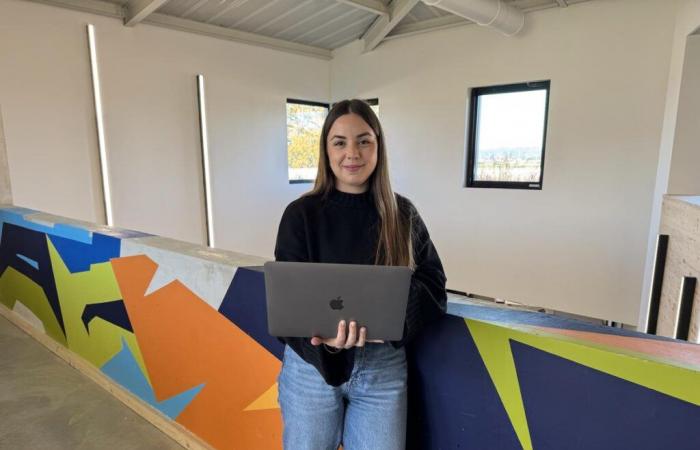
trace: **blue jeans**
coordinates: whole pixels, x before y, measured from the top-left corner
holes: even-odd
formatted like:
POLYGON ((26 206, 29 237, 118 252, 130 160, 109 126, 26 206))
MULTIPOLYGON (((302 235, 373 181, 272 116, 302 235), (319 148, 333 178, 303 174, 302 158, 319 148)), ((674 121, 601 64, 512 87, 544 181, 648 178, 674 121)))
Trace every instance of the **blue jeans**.
POLYGON ((327 384, 316 369, 301 358, 289 346, 285 347, 282 369, 278 378, 279 388, 278 400, 281 408, 284 426, 283 441, 285 450, 336 450, 342 442, 344 450, 405 450, 407 395, 407 374, 405 352, 403 348, 395 349, 389 344, 368 343, 363 347, 355 348, 355 363, 350 379, 340 386, 334 387, 327 384))

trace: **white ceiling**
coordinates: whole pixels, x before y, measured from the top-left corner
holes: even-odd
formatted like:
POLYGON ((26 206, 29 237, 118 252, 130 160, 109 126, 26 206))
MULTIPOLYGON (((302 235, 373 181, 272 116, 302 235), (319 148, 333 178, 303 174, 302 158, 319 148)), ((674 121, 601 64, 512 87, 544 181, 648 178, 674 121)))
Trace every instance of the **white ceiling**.
MULTIPOLYGON (((332 50, 358 39, 364 39, 366 51, 372 50, 384 40, 450 27, 467 25, 471 22, 438 8, 429 6, 418 0, 56 0, 33 0, 84 11, 123 18, 125 26, 137 26, 141 23, 146 23, 305 54, 330 59, 332 50)), ((556 7, 564 7, 589 0, 503 0, 527 12, 556 7)))

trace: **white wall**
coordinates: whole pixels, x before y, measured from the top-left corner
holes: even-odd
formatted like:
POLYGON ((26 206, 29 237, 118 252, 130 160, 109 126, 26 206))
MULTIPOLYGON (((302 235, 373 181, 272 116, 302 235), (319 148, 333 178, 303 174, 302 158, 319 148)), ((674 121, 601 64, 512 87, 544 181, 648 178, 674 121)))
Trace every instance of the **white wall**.
POLYGON ((492 30, 472 25, 386 42, 371 53, 360 55, 361 46, 354 43, 336 51, 331 64, 333 100, 349 97, 379 97, 382 122, 386 130, 395 189, 412 198, 424 216, 446 267, 449 288, 629 323, 637 322, 673 28, 675 2, 650 0, 615 0, 590 2, 528 14, 523 34, 509 39, 492 30), (463 188, 466 106, 470 87, 544 79, 552 80, 543 191, 463 188))
POLYGON ((694 35, 688 37, 684 60, 679 103, 668 190, 668 194, 700 194, 700 50, 700 35, 694 35))
POLYGON ((83 220, 100 221, 102 216, 98 167, 89 65, 83 15, 35 4, 9 0, 0 0, 0 105, 2 109, 7 153, 14 203, 83 220))
POLYGON ((0 102, 3 106, 13 192, 15 204, 76 218, 100 221, 103 216, 85 25, 92 22, 95 26, 104 106, 106 139, 113 193, 115 225, 198 243, 205 243, 201 167, 195 77, 200 72, 206 77, 214 206, 214 221, 217 247, 271 257, 277 225, 284 206, 304 190, 305 186, 287 184, 285 99, 291 97, 326 101, 330 95, 329 61, 149 26, 125 27, 117 20, 23 1, 0 0, 0 102))
MULTIPOLYGON (((395 187, 413 199, 424 215, 445 262, 451 288, 626 322, 636 322, 640 296, 644 299, 642 271, 651 213, 652 237, 658 224, 657 200, 666 189, 663 179, 672 140, 673 81, 680 78, 679 31, 673 36, 676 0, 600 0, 528 14, 526 30, 516 38, 506 38, 491 30, 471 25, 387 42, 363 57, 355 44, 338 51, 333 62, 143 25, 128 29, 117 20, 16 0, 0 0, 0 95, 15 204, 86 220, 100 221, 103 216, 85 29, 86 23, 95 23, 105 106, 106 136, 114 187, 115 225, 200 243, 205 242, 194 77, 198 72, 206 75, 217 247, 270 257, 279 216, 284 205, 309 187, 286 183, 285 97, 325 100, 352 96, 381 98, 381 117, 388 133, 395 187), (469 87, 547 78, 552 80, 549 131, 543 191, 462 189, 466 100, 469 87), (661 160, 657 160, 662 118, 664 125, 661 160), (663 108, 671 58, 666 117, 663 108)), ((685 0, 685 9, 697 8, 697 0, 685 0)))
POLYGON ((663 195, 667 192, 671 169, 671 162, 679 109, 681 87, 684 62, 688 40, 688 36, 700 28, 700 0, 682 0, 677 3, 671 58, 666 94, 661 141, 659 149, 649 233, 647 241, 647 248, 643 287, 640 304, 639 327, 643 329, 646 325, 650 288, 653 271, 656 239, 659 229, 662 207, 663 195))

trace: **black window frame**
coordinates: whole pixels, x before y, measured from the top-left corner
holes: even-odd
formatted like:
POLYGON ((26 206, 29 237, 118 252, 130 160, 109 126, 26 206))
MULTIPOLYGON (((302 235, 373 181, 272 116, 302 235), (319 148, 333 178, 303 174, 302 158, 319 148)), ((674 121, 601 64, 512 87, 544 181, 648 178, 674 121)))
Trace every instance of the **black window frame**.
MULTIPOLYGON (((292 104, 297 104, 309 106, 325 107, 329 113, 331 108, 331 103, 318 102, 316 101, 303 100, 299 99, 287 98, 285 105, 285 112, 286 110, 286 105, 291 103, 292 104)), ((289 184, 307 184, 314 183, 316 179, 291 180, 287 179, 289 184)), ((289 177, 289 175, 286 176, 289 177)))
POLYGON ((467 146, 467 160, 465 188, 491 188, 537 190, 542 190, 543 182, 546 144, 548 124, 551 80, 536 81, 492 86, 476 87, 471 89, 469 111, 469 122, 467 146), (477 129, 477 117, 478 97, 482 95, 532 91, 546 89, 545 108, 545 115, 543 129, 543 135, 541 155, 540 178, 538 182, 489 181, 475 180, 474 174, 475 158, 475 144, 477 129))

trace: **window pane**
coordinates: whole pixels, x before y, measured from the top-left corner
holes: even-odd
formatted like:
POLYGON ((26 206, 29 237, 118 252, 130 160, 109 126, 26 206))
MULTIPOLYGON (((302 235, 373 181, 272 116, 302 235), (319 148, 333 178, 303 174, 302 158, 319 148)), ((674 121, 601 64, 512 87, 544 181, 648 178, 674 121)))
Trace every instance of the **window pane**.
POLYGON ((474 177, 475 181, 540 182, 540 177, 547 95, 546 89, 493 94, 486 94, 478 96, 476 131, 474 177))
POLYGON ((313 181, 316 177, 318 162, 319 145, 322 126, 328 111, 327 107, 287 102, 287 138, 288 160, 288 175, 290 181, 313 181))

